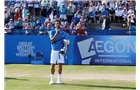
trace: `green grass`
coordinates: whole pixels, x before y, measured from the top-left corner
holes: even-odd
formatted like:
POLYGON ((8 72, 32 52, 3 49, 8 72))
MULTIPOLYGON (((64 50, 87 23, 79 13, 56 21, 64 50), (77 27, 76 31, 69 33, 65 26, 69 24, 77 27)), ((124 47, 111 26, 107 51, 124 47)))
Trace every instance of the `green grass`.
MULTIPOLYGON (((72 66, 68 65, 64 65, 63 68, 62 81, 65 83, 61 85, 56 84, 52 85, 50 85, 48 84, 50 80, 50 65, 40 65, 20 64, 6 64, 5 67, 5 71, 4 90, 135 90, 136 88, 136 83, 135 79, 136 67, 134 66, 93 66, 81 65, 83 66, 78 65, 74 65, 72 66)), ((58 67, 56 65, 55 79, 55 83, 57 79, 57 69, 58 67)))

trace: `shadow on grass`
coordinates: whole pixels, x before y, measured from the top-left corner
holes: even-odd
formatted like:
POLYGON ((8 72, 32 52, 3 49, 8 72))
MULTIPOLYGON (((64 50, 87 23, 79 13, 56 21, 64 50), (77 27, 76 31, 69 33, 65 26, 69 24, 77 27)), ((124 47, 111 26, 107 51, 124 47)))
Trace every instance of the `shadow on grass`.
POLYGON ((101 88, 108 88, 112 89, 110 88, 115 89, 131 89, 136 90, 136 88, 134 87, 129 87, 117 86, 110 86, 98 85, 94 85, 82 84, 73 84, 63 83, 63 85, 78 86, 86 87, 90 87, 101 88))
POLYGON ((21 79, 9 77, 5 77, 4 79, 5 81, 10 80, 19 80, 26 81, 30 81, 27 79, 21 79))

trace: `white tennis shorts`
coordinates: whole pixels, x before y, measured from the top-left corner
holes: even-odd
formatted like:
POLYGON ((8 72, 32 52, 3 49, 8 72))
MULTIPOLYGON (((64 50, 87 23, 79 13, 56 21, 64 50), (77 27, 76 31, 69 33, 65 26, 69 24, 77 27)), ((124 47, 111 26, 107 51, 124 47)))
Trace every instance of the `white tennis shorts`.
POLYGON ((62 19, 62 17, 65 21, 67 19, 67 15, 65 14, 60 14, 60 18, 62 19))
POLYGON ((55 64, 57 63, 55 62, 60 63, 64 63, 64 56, 63 55, 59 53, 59 51, 52 50, 51 53, 51 58, 50 63, 55 64))

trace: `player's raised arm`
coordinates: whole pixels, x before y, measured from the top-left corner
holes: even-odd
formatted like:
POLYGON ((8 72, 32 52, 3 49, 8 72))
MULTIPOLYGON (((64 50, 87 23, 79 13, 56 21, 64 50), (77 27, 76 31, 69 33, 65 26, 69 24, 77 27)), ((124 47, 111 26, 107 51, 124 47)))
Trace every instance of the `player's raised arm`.
POLYGON ((55 21, 55 25, 56 29, 55 27, 55 32, 50 32, 50 40, 53 44, 56 39, 56 37, 58 33, 60 30, 60 23, 61 25, 60 21, 57 20, 55 21))
POLYGON ((50 38, 50 40, 53 44, 56 39, 56 37, 58 33, 59 32, 55 32, 54 36, 50 38))

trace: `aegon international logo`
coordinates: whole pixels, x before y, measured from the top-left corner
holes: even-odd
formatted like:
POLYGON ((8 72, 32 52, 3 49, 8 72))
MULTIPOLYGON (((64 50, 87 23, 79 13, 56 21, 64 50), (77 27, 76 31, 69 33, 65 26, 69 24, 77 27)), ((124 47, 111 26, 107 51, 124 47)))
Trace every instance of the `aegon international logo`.
POLYGON ((16 56, 25 57, 26 56, 27 57, 30 53, 32 56, 36 56, 35 55, 34 51, 35 47, 33 44, 33 42, 19 42, 16 48, 17 48, 18 52, 17 51, 16 56))
MULTIPOLYGON (((95 56, 99 58, 125 58, 129 58, 130 53, 136 53, 136 43, 134 40, 133 43, 128 40, 127 39, 126 41, 127 37, 119 36, 120 37, 116 36, 111 36, 113 37, 109 38, 109 40, 94 40, 94 38, 88 38, 88 39, 77 42, 77 45, 81 56, 82 62, 82 64, 90 64, 90 62, 93 56, 95 56)), ((123 61, 119 61, 117 62, 121 62, 123 61)), ((118 59, 114 59, 116 60, 118 59)))

